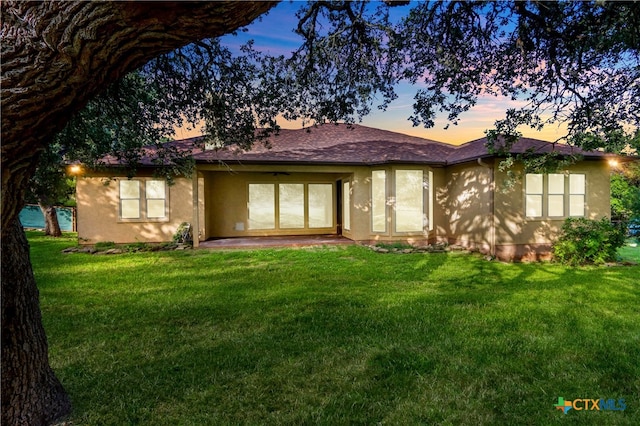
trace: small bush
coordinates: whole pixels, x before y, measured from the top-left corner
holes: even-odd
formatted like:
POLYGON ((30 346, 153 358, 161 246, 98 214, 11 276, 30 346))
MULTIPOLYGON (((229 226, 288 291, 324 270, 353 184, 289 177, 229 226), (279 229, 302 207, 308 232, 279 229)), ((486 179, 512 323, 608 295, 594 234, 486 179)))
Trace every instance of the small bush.
POLYGON ((186 244, 193 244, 193 238, 192 227, 188 222, 184 222, 179 225, 173 237, 173 242, 177 243, 186 244))
POLYGON ((589 264, 601 264, 616 260, 617 249, 623 246, 625 242, 625 230, 623 225, 614 225, 606 217, 599 221, 582 218, 567 218, 563 225, 558 239, 553 247, 554 259, 561 263, 574 266, 589 264))

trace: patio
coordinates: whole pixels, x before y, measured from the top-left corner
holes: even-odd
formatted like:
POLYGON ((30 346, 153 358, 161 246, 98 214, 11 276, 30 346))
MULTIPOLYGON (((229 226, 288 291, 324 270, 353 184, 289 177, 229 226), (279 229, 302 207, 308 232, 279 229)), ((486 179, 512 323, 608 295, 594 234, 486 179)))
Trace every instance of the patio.
POLYGON ((309 236, 278 236, 256 237, 224 238, 207 240, 199 243, 199 248, 216 249, 235 249, 258 248, 285 247, 302 247, 332 245, 343 245, 356 244, 353 241, 338 235, 311 235, 309 236))

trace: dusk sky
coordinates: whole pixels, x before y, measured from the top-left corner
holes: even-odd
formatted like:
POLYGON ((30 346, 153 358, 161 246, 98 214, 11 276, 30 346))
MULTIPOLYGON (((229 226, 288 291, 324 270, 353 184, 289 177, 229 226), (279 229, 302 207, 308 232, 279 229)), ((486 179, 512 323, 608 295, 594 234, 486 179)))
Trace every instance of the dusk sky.
MULTIPOLYGON (((360 124, 454 144, 458 144, 484 137, 484 131, 493 127, 495 120, 504 118, 505 112, 508 108, 522 106, 522 102, 512 101, 507 98, 498 98, 491 96, 481 97, 474 109, 462 114, 458 126, 452 125, 447 129, 446 113, 441 115, 433 128, 414 127, 408 119, 412 114, 413 98, 419 86, 412 86, 408 84, 397 86, 398 98, 384 111, 377 110, 377 105, 373 106, 371 114, 365 117, 360 124)), ((239 46, 252 38, 255 42, 255 48, 275 55, 280 54, 287 55, 301 45, 302 38, 293 32, 298 22, 294 13, 304 4, 300 1, 284 1, 271 10, 269 14, 255 21, 248 27, 248 31, 235 36, 225 36, 222 41, 230 47, 239 46)), ((519 129, 525 136, 551 141, 555 140, 562 135, 557 127, 550 127, 541 132, 523 127, 519 129)), ((301 123, 278 120, 282 128, 301 128, 301 123)), ((411 6, 393 7, 392 12, 401 16, 407 13, 411 6)), ((175 137, 180 138, 192 136, 192 132, 178 131, 175 137)))

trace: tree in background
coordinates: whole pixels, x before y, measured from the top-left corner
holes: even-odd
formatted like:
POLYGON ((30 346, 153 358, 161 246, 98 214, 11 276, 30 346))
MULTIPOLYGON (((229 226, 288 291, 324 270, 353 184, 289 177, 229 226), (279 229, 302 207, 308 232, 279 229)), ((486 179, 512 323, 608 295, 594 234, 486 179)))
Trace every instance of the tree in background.
POLYGON ((627 222, 631 220, 640 220, 640 162, 637 161, 629 163, 621 164, 612 172, 611 179, 611 213, 612 219, 627 222))
POLYGON ((60 146, 54 143, 47 147, 40 157, 36 170, 29 183, 29 189, 27 195, 27 201, 37 203, 43 215, 45 224, 44 233, 49 236, 58 237, 62 235, 58 220, 55 206, 63 203, 71 197, 75 191, 75 182, 74 178, 67 175, 66 168, 63 159, 60 155, 60 146))

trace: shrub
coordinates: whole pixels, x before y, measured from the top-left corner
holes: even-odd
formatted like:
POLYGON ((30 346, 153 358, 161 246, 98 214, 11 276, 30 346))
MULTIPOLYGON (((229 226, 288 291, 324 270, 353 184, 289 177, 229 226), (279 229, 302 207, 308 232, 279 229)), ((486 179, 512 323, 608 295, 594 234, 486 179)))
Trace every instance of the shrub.
POLYGON ((568 265, 601 264, 616 260, 617 249, 623 246, 625 242, 625 226, 621 224, 617 225, 612 224, 606 217, 599 221, 582 218, 567 218, 563 225, 558 239, 553 246, 554 260, 568 265))
POLYGON ((173 237, 173 242, 177 243, 186 244, 193 244, 193 238, 192 227, 188 222, 184 222, 179 225, 173 237))

